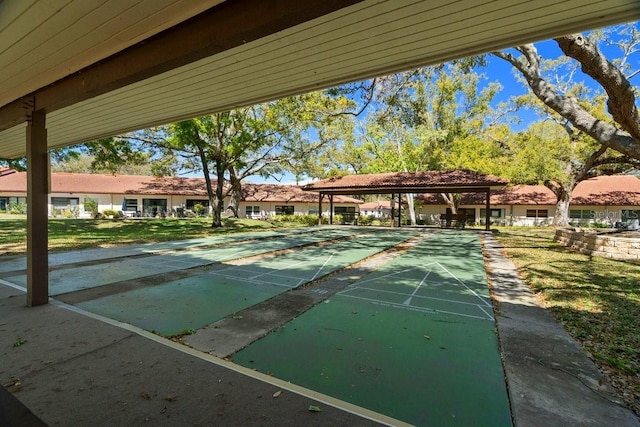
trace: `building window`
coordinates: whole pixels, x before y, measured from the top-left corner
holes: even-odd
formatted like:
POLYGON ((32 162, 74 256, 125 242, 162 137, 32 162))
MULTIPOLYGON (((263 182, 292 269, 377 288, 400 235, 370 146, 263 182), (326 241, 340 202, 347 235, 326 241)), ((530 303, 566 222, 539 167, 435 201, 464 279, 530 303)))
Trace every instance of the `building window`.
POLYGON ((193 211, 196 204, 198 204, 204 207, 208 208, 209 206, 209 200, 207 199, 187 199, 185 205, 186 209, 188 209, 193 211))
MULTIPOLYGON (((494 219, 504 218, 503 211, 505 210, 501 209, 490 209, 490 216, 493 220, 494 219)), ((480 219, 482 219, 486 218, 486 209, 481 207, 480 212, 480 219)))
POLYGON ((257 217, 255 216, 260 216, 260 206, 246 206, 245 209, 245 216, 248 218, 257 217))
POLYGON ((526 212, 526 217, 529 218, 548 218, 548 210, 546 209, 527 209, 526 212))
POLYGON ((59 209, 65 209, 76 206, 79 204, 79 198, 54 197, 52 197, 51 202, 54 208, 59 209))
POLYGON ((138 203, 137 199, 124 199, 123 203, 123 207, 125 212, 136 212, 138 209, 138 203))
POLYGON ((77 216, 79 212, 78 208, 79 202, 79 198, 55 197, 51 197, 52 210, 52 214, 55 216, 62 214, 66 216, 70 215, 78 217, 77 216))
POLYGON ((569 212, 569 217, 572 219, 593 219, 594 217, 594 211, 590 210, 579 210, 571 209, 569 212))
POLYGON ((337 215, 341 215, 343 223, 351 223, 355 221, 356 215, 355 211, 355 207, 334 207, 334 213, 337 215))
POLYGON ((290 205, 276 205, 275 207, 275 211, 276 215, 293 215, 294 213, 294 206, 290 205))
POLYGON ((167 199, 143 199, 143 213, 149 216, 154 217, 158 215, 165 215, 167 211, 167 199))
POLYGON ((8 209, 9 205, 9 199, 4 197, 0 197, 0 211, 4 211, 5 213, 8 209))

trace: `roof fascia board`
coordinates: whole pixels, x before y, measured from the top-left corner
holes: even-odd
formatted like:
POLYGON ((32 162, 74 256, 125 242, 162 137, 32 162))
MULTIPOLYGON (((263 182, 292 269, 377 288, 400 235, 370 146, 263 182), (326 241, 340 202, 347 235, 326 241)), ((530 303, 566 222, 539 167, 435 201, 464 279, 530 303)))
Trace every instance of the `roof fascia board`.
POLYGON ((417 186, 395 187, 381 187, 364 189, 355 187, 349 187, 325 189, 307 189, 303 188, 303 190, 329 195, 370 194, 412 193, 425 194, 431 193, 435 194, 442 193, 470 193, 485 192, 490 190, 501 189, 506 185, 490 186, 471 186, 445 187, 433 187, 417 186))
POLYGON ((233 48, 358 3, 363 0, 308 0, 297 2, 286 0, 227 0, 215 7, 88 67, 53 84, 38 90, 27 96, 0 107, 0 132, 29 120, 31 111, 25 111, 25 101, 36 100, 32 110, 50 112, 108 92, 233 48))

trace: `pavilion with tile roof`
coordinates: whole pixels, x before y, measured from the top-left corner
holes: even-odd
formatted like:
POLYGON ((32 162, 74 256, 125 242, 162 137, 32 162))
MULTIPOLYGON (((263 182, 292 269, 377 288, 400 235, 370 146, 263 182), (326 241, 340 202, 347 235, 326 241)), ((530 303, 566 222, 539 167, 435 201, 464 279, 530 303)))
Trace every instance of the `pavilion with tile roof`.
MULTIPOLYGON (((302 190, 318 192, 320 206, 325 195, 329 196, 330 206, 333 202, 333 195, 392 194, 392 208, 396 193, 400 201, 401 194, 412 193, 418 194, 425 193, 484 193, 487 213, 486 224, 486 229, 489 230, 490 222, 490 208, 491 190, 504 188, 509 182, 505 179, 490 175, 468 170, 451 170, 447 171, 396 172, 373 174, 350 175, 323 180, 306 185, 302 190)), ((398 226, 400 226, 400 215, 398 215, 398 226)), ((396 216, 392 209, 392 217, 396 216)))

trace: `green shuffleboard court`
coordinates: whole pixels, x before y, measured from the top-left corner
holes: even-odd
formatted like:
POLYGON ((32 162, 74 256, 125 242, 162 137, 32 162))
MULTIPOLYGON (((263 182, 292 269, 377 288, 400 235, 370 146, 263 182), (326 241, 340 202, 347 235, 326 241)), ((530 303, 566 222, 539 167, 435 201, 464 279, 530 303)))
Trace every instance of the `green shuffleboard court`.
POLYGON ((511 426, 511 416, 480 245, 478 237, 472 233, 441 232, 426 239, 416 247, 270 334, 232 356, 234 362, 414 425, 427 426, 511 426))
MULTIPOLYGON (((196 246, 191 250, 172 253, 160 253, 140 258, 125 257, 107 260, 98 264, 53 270, 49 276, 50 295, 57 295, 160 274, 173 272, 177 270, 206 265, 215 262, 221 262, 294 247, 301 245, 317 243, 333 239, 343 238, 358 233, 355 229, 328 229, 309 233, 289 233, 283 236, 272 234, 273 239, 257 239, 257 233, 240 233, 233 235, 238 244, 199 248, 196 246)), ((26 288, 26 274, 6 278, 7 281, 26 288)), ((228 235, 225 240, 214 241, 210 243, 234 242, 228 235)), ((67 257, 72 263, 80 260, 69 253, 67 257)), ((165 242, 156 246, 163 249, 167 247, 165 242)), ((147 244, 147 250, 152 251, 152 246, 147 244)), ((196 245, 203 240, 199 239, 193 244, 196 245)), ((184 242, 181 248, 187 246, 184 242)))
MULTIPOLYGON (((240 265, 226 264, 210 270, 175 280, 160 281, 157 285, 143 287, 78 303, 77 306, 85 310, 137 326, 164 335, 172 335, 200 328, 283 292, 296 288, 330 273, 395 245, 411 237, 415 232, 391 232, 372 229, 351 240, 334 242, 321 246, 306 247, 274 257, 254 260, 240 265)), ((239 252, 245 253, 251 249, 234 247, 227 250, 226 255, 239 252)), ((333 232, 324 237, 334 238, 337 232, 333 232)), ((216 257, 222 256, 221 249, 216 249, 216 257)), ((268 242, 269 247, 274 247, 278 242, 268 242)), ((310 237, 317 238, 320 233, 315 233, 310 237)), ((156 258, 147 262, 157 262, 156 258)), ((301 240, 305 236, 296 236, 301 240)))

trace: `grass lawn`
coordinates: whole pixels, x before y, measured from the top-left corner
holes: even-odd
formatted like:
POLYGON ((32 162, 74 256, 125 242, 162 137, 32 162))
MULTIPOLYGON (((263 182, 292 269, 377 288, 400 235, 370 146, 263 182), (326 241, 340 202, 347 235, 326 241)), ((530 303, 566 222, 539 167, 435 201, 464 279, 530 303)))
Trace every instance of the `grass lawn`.
POLYGON ((579 341, 596 362, 607 374, 612 384, 620 393, 627 405, 640 415, 640 262, 619 261, 576 253, 553 241, 554 228, 515 228, 501 227, 495 236, 504 247, 505 253, 513 260, 524 279, 539 296, 544 304, 571 335, 579 341))
MULTIPOLYGON (((223 233, 246 231, 257 231, 277 227, 299 226, 299 224, 281 222, 273 223, 262 221, 246 219, 225 219, 223 228, 211 228, 211 218, 187 218, 181 219, 167 218, 165 219, 105 219, 101 220, 83 219, 49 219, 49 247, 51 251, 113 246, 119 244, 154 242, 203 237, 223 233)), ((16 215, 0 215, 0 255, 16 254, 26 252, 26 217, 16 215)))

